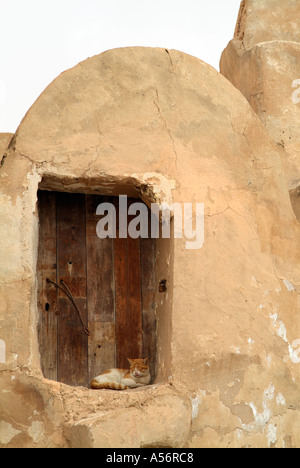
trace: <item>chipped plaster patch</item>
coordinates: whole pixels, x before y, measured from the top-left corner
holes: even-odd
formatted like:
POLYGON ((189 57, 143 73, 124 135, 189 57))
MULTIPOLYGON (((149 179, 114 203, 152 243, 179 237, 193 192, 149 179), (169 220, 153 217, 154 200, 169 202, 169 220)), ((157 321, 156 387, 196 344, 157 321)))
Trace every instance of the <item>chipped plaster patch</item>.
POLYGON ((199 406, 202 402, 201 393, 203 397, 204 396, 206 395, 206 391, 201 391, 194 396, 195 397, 190 397, 191 402, 192 406, 192 420, 196 418, 198 416, 199 410, 199 406))
POLYGON ((267 430, 267 434, 268 446, 270 449, 271 445, 271 444, 275 444, 277 441, 277 427, 273 424, 269 424, 267 430))
POLYGON ((40 421, 33 421, 31 425, 28 429, 28 433, 31 438, 32 438, 34 442, 38 442, 37 441, 40 436, 43 436, 43 423, 40 421))
POLYGON ((269 387, 265 389, 263 396, 262 406, 263 410, 260 414, 253 402, 248 403, 252 410, 254 418, 254 423, 247 424, 243 424, 243 429, 252 432, 264 428, 270 419, 271 417, 271 410, 268 404, 270 401, 274 399, 275 389, 274 384, 270 383, 269 387))
POLYGON ((277 313, 271 314, 270 312, 269 317, 271 318, 273 327, 276 328, 276 334, 280 337, 286 342, 288 342, 287 337, 287 331, 285 326, 283 322, 282 321, 278 321, 278 317, 277 313))
POLYGON ((300 339, 297 339, 293 341, 292 345, 289 344, 289 348, 290 358, 291 359, 293 363, 298 364, 300 363, 300 339))
POLYGON ((284 283, 288 291, 294 291, 295 289, 294 285, 292 283, 285 279, 286 280, 283 280, 284 283))
POLYGON ((300 345, 300 340, 294 340, 292 344, 290 344, 287 338, 287 331, 285 326, 283 322, 282 321, 278 321, 278 317, 277 313, 271 314, 270 312, 269 317, 270 317, 272 321, 272 325, 276 330, 276 334, 281 338, 288 344, 289 354, 288 358, 295 364, 299 364, 300 362, 300 350, 299 346, 296 350, 296 347, 300 345))
POLYGON ((195 398, 191 398, 192 408, 192 419, 194 419, 198 416, 199 410, 199 405, 201 402, 201 398, 197 394, 195 398))
POLYGON ((286 404, 286 402, 284 396, 280 393, 279 393, 276 398, 276 402, 278 406, 279 405, 285 406, 286 404))
POLYGON ((16 429, 10 424, 4 421, 0 421, 0 443, 3 444, 7 444, 17 435, 22 431, 16 429))
POLYGON ((154 172, 147 172, 149 173, 137 174, 130 174, 130 177, 133 177, 140 181, 147 186, 151 187, 156 198, 155 202, 160 203, 164 202, 170 205, 173 203, 173 197, 172 192, 176 187, 176 180, 167 178, 167 177, 160 173, 154 172))
POLYGON ((5 364, 6 362, 6 348, 5 341, 1 339, 0 340, 0 364, 5 364))
POLYGON ((248 343, 250 346, 251 348, 255 343, 255 342, 250 336, 247 341, 248 341, 248 343))
POLYGON ((251 432, 255 432, 259 430, 263 430, 267 438, 268 443, 268 447, 277 442, 277 426, 270 422, 272 416, 272 412, 270 406, 272 401, 275 399, 277 406, 281 405, 285 407, 286 403, 284 396, 279 392, 275 398, 275 387, 272 382, 268 386, 264 391, 262 401, 262 405, 263 411, 259 413, 254 403, 250 401, 249 405, 252 410, 254 418, 254 422, 247 424, 243 424, 242 427, 245 430, 251 432))

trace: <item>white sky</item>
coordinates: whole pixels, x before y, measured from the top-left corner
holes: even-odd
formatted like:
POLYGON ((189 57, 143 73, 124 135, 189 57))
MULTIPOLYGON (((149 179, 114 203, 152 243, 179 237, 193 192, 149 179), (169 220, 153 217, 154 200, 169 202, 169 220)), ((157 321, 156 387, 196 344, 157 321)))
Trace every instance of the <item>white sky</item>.
POLYGON ((0 0, 1 14, 0 72, 0 132, 15 132, 24 115, 48 84, 62 72, 88 57, 116 47, 139 46, 160 47, 179 50, 202 59, 219 70, 219 60, 222 52, 233 36, 240 4, 240 0, 0 0))

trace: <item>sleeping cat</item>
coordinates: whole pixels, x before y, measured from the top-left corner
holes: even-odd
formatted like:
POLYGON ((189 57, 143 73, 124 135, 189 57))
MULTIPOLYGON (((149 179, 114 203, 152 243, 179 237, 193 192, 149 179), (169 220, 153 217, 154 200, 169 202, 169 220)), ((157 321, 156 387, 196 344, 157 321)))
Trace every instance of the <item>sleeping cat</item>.
POLYGON ((147 358, 139 359, 131 359, 127 358, 130 364, 130 370, 113 368, 104 372, 96 377, 91 381, 90 386, 93 389, 103 389, 124 390, 128 388, 133 388, 146 385, 150 383, 151 376, 149 371, 148 360, 147 358))

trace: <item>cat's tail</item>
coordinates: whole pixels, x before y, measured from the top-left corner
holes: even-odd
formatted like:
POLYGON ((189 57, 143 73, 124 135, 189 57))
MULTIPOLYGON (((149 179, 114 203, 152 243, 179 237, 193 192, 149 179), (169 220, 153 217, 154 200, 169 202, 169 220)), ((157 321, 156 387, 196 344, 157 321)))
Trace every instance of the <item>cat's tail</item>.
POLYGON ((128 388, 126 385, 113 382, 106 382, 100 383, 95 379, 93 379, 90 384, 90 388, 93 389, 105 389, 120 390, 124 390, 128 388))

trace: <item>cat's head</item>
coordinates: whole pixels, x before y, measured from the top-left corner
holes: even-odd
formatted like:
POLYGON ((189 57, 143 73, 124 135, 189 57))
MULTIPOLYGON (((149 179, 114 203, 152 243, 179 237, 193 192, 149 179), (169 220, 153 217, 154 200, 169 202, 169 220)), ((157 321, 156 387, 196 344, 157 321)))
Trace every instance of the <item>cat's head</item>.
POLYGON ((135 377, 141 377, 147 375, 149 372, 148 358, 144 358, 132 359, 128 358, 128 360, 130 364, 130 373, 135 377))

